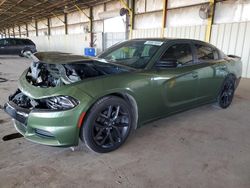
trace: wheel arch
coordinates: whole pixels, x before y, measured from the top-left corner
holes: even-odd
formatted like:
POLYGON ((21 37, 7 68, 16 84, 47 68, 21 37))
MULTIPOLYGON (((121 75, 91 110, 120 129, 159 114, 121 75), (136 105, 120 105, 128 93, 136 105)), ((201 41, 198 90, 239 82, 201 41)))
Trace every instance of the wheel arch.
POLYGON ((220 94, 222 90, 224 84, 229 77, 232 77, 236 80, 237 77, 236 76, 234 73, 229 72, 229 73, 225 75, 219 88, 217 92, 216 91, 217 95, 216 93, 217 99, 220 94))
POLYGON ((138 119, 138 107, 137 103, 135 99, 131 94, 124 92, 114 92, 116 93, 111 93, 108 95, 106 96, 116 96, 121 98, 125 100, 132 108, 133 116, 134 116, 133 119, 134 120, 133 124, 133 128, 136 129, 137 129, 138 119))
POLYGON ((232 76, 235 80, 237 77, 233 72, 232 74, 231 72, 227 74, 225 78, 225 81, 228 77, 232 76))
MULTIPOLYGON (((87 109, 85 113, 87 115, 84 117, 87 117, 91 110, 93 106, 104 98, 106 97, 115 96, 121 98, 127 102, 132 108, 133 116, 133 121, 132 125, 133 129, 137 129, 138 121, 138 106, 136 101, 134 97, 130 94, 126 92, 122 91, 123 92, 116 92, 106 93, 106 94, 96 98, 91 104, 88 109, 87 109)), ((83 125, 84 123, 84 119, 82 123, 83 125)), ((84 126, 81 126, 81 130, 83 127, 84 126)))
POLYGON ((229 72, 231 73, 229 73, 225 76, 222 86, 228 78, 231 77, 233 78, 236 83, 237 77, 234 73, 229 72))
MULTIPOLYGON (((233 94, 236 88, 236 84, 235 86, 237 78, 236 75, 235 75, 232 73, 228 73, 224 78, 224 79, 220 87, 219 94, 218 92, 217 98, 217 102, 218 106, 220 106, 222 108, 227 108, 231 103, 231 102, 227 105, 223 107, 221 103, 220 102, 221 98, 220 100, 220 95, 222 94, 224 86, 227 81, 231 79, 233 82, 234 80, 234 87, 233 94)), ((233 100, 233 97, 232 98, 233 100)))

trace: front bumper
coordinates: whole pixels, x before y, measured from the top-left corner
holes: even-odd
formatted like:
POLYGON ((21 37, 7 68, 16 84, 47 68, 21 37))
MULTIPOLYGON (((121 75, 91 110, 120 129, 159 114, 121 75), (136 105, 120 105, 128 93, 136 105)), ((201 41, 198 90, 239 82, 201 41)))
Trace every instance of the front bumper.
POLYGON ((72 146, 78 144, 79 136, 79 129, 77 126, 79 118, 82 112, 81 106, 79 105, 74 108, 69 110, 59 111, 53 111, 47 110, 49 111, 39 110, 30 110, 17 106, 14 102, 10 101, 5 104, 4 108, 6 113, 8 113, 14 120, 14 124, 17 131, 23 135, 27 139, 33 142, 53 146, 72 146))

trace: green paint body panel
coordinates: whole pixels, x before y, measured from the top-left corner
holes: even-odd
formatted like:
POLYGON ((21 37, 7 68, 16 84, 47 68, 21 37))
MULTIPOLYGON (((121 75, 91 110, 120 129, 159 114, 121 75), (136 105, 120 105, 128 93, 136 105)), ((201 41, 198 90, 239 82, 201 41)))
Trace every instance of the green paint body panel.
MULTIPOLYGON (((241 63, 239 59, 228 57, 213 63, 204 63, 195 65, 176 68, 162 69, 158 69, 150 67, 132 72, 128 72, 115 75, 107 75, 94 78, 90 78, 68 85, 51 88, 38 88, 28 83, 25 77, 27 71, 25 71, 19 80, 18 88, 26 95, 35 99, 39 99, 53 96, 64 95, 70 96, 80 101, 80 104, 70 110, 55 112, 39 112, 33 111, 29 114, 26 131, 22 131, 22 126, 19 122, 15 122, 17 129, 28 139, 38 143, 56 146, 70 146, 78 144, 79 134, 80 129, 77 126, 80 116, 83 112, 87 112, 96 101, 104 96, 118 93, 130 95, 136 101, 138 112, 138 127, 150 121, 160 118, 204 104, 215 101, 219 93, 222 83, 228 74, 232 74, 239 80, 241 76, 241 63), (55 137, 54 139, 42 138, 36 135, 33 130, 37 128, 51 132, 55 137)), ((151 61, 156 61, 156 56, 151 61)))

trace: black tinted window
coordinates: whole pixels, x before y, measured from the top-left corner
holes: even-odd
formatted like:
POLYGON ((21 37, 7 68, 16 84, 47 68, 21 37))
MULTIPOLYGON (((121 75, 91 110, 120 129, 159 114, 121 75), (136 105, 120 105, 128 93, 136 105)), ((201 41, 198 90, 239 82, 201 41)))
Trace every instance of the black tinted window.
POLYGON ((17 45, 24 45, 23 42, 23 40, 19 39, 15 39, 17 45))
POLYGON ((3 39, 1 40, 0 41, 0 45, 9 45, 10 43, 11 42, 7 39, 3 39))
POLYGON ((31 40, 25 39, 21 41, 26 45, 34 45, 34 44, 31 40))
POLYGON ((10 45, 16 45, 16 40, 14 39, 7 39, 10 45))
POLYGON ((197 53, 197 56, 198 60, 204 61, 217 60, 218 58, 218 54, 217 50, 216 50, 213 48, 212 47, 199 44, 195 44, 196 49, 197 53))
POLYGON ((159 62, 163 63, 176 62, 177 64, 177 66, 179 66, 191 64, 193 63, 193 59, 192 52, 191 48, 189 44, 175 44, 168 48, 164 55, 161 57, 161 61, 159 62))
POLYGON ((1 40, 0 41, 0 45, 5 45, 5 40, 3 39, 1 40))

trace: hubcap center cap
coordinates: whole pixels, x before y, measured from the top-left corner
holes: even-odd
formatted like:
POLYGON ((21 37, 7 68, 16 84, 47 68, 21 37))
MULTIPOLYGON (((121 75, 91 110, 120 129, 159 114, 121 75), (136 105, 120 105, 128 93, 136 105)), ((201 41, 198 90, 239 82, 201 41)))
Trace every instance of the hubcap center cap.
POLYGON ((109 128, 110 127, 115 124, 114 123, 114 122, 110 120, 107 124, 109 128))

